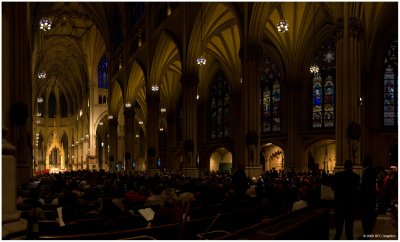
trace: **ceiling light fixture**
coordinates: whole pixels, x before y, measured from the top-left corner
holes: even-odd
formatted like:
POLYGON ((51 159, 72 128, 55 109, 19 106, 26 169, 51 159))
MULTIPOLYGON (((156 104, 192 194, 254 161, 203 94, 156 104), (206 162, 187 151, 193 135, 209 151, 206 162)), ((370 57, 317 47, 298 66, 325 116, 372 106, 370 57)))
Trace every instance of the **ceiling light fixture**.
POLYGON ((39 71, 38 74, 38 78, 41 79, 45 79, 46 77, 46 73, 43 69, 42 71, 39 71))
POLYGON ((155 92, 159 90, 159 88, 157 84, 154 85, 153 84, 151 88, 153 92, 155 92))
POLYGON ((283 19, 279 21, 276 26, 278 32, 283 33, 288 32, 288 24, 286 20, 283 19))
POLYGON ((40 29, 43 30, 45 32, 51 30, 52 22, 53 21, 49 18, 43 18, 39 21, 40 29))
POLYGON ((314 5, 314 37, 313 35, 314 41, 313 39, 314 43, 314 64, 312 64, 310 68, 310 72, 314 74, 315 77, 319 72, 319 68, 316 62, 316 56, 315 39, 315 2, 313 3, 314 5))
MULTIPOLYGON (((201 27, 200 25, 201 31, 201 50, 203 53, 203 33, 202 35, 203 30, 202 23, 202 5, 203 5, 201 2, 201 8, 200 12, 201 18, 201 27)), ((202 54, 198 59, 197 57, 197 64, 201 66, 206 64, 206 61, 205 56, 204 58, 202 54)))

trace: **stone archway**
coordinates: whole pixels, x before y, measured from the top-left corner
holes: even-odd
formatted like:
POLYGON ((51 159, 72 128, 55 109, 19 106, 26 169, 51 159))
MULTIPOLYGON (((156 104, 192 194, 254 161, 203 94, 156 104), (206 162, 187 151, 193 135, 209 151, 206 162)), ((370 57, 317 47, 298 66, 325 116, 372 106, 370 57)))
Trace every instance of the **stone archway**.
MULTIPOLYGON (((48 148, 46 152, 46 169, 49 168, 50 170, 50 160, 49 158, 51 153, 53 149, 59 150, 60 152, 60 165, 59 169, 64 170, 65 168, 65 154, 64 149, 59 141, 55 138, 53 138, 53 139, 50 146, 48 148)), ((57 168, 52 168, 53 170, 57 168)), ((49 171, 52 172, 52 170, 49 171)))
POLYGON ((228 149, 221 147, 215 150, 210 156, 210 171, 228 171, 230 174, 232 171, 232 153, 228 149))
POLYGON ((274 144, 269 143, 263 148, 261 153, 264 157, 265 162, 264 167, 265 165, 265 170, 268 171, 274 169, 277 171, 282 170, 284 169, 285 163, 284 165, 285 157, 284 152, 282 148, 274 144))

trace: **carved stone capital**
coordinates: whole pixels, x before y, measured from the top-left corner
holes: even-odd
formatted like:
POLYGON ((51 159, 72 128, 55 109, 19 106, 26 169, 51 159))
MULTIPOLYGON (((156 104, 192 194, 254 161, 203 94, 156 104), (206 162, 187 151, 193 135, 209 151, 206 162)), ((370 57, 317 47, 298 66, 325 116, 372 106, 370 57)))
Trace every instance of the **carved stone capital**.
POLYGON ((337 41, 343 37, 344 21, 344 19, 342 18, 337 18, 336 22, 335 23, 335 28, 334 32, 336 37, 336 41, 337 41))
POLYGON ((239 57, 243 64, 245 57, 249 60, 254 60, 259 66, 262 64, 263 54, 263 50, 261 46, 256 44, 250 44, 246 46, 240 48, 239 53, 239 57))
POLYGON ((362 20, 356 17, 350 17, 349 20, 349 35, 357 39, 361 39, 363 35, 364 30, 364 26, 363 25, 362 20))
POLYGON ((114 118, 109 120, 109 125, 110 127, 114 127, 117 128, 118 122, 115 116, 114 118))
POLYGON ((135 111, 133 107, 125 107, 124 110, 124 117, 127 118, 134 118, 135 116, 135 111))
POLYGON ((191 73, 183 73, 182 76, 181 80, 182 84, 185 84, 189 86, 197 86, 197 85, 199 81, 198 75, 191 73))

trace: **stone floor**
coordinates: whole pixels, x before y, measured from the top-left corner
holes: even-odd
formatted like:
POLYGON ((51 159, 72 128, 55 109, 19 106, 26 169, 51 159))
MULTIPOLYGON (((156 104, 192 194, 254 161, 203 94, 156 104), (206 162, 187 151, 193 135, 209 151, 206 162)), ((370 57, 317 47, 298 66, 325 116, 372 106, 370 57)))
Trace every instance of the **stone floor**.
MULTIPOLYGON (((374 227, 373 234, 369 235, 364 235, 362 229, 361 220, 358 219, 354 221, 354 230, 353 228, 354 239, 356 239, 369 236, 367 239, 372 240, 398 240, 398 222, 396 218, 392 214, 388 213, 386 215, 382 214, 378 215, 377 220, 374 227)), ((330 223, 329 238, 333 239, 335 234, 335 230, 333 221, 330 223)), ((343 229, 341 240, 346 240, 345 236, 345 232, 343 229)), ((333 219, 333 211, 330 211, 331 219, 333 219)))

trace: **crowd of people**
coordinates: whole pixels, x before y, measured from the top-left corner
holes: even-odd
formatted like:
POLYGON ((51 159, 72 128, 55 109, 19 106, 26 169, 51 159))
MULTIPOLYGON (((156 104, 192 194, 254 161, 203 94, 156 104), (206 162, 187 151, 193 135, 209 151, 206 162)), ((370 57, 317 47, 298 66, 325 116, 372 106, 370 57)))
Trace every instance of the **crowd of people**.
MULTIPOLYGON (((17 192, 18 196, 17 201, 18 208, 22 210, 36 209, 45 203, 49 203, 62 208, 62 218, 64 225, 72 227, 77 219, 84 214, 92 214, 101 218, 104 227, 117 227, 121 225, 120 218, 135 213, 134 208, 147 207, 153 208, 155 212, 152 224, 167 224, 181 221, 189 207, 211 207, 221 203, 219 212, 231 211, 246 206, 258 204, 266 205, 263 213, 268 217, 274 217, 292 211, 310 206, 321 206, 321 184, 327 184, 335 190, 335 213, 337 229, 337 237, 341 235, 341 227, 346 224, 348 238, 352 237, 352 221, 355 215, 346 209, 353 208, 359 204, 365 204, 362 211, 371 211, 372 206, 378 201, 380 213, 391 207, 390 200, 397 185, 397 173, 378 172, 366 170, 362 180, 358 177, 353 175, 347 176, 346 172, 333 175, 322 172, 294 172, 278 171, 274 169, 264 172, 257 177, 247 177, 242 163, 232 175, 228 171, 216 172, 204 171, 199 178, 186 177, 178 172, 163 170, 153 176, 149 176, 142 172, 113 172, 80 170, 54 174, 46 174, 35 176, 29 184, 25 184, 19 187, 17 192), (354 195, 359 193, 363 194, 362 199, 370 198, 369 203, 358 203, 354 195), (373 199, 373 190, 377 193, 377 199, 373 199), (361 191, 359 186, 361 181, 361 191)), ((372 222, 366 222, 364 230, 369 234, 373 226, 372 222)), ((362 212, 366 216, 365 221, 372 221, 374 214, 362 212)), ((39 211, 34 214, 35 219, 41 219, 39 211)), ((351 172, 351 163, 345 163, 346 168, 351 172)))

